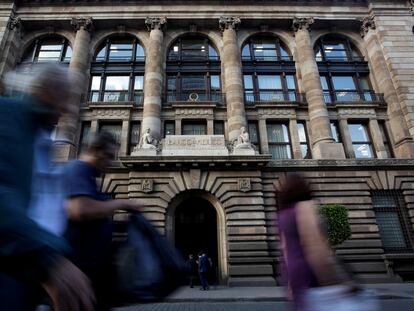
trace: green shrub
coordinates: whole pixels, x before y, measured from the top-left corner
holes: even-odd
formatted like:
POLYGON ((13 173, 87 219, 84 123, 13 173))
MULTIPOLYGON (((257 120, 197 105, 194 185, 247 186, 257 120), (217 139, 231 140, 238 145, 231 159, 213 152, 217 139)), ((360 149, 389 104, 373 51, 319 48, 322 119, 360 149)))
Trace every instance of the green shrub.
POLYGON ((324 223, 326 227, 329 243, 333 246, 341 244, 351 236, 351 229, 349 224, 347 210, 345 206, 337 204, 327 204, 318 206, 318 212, 324 223))

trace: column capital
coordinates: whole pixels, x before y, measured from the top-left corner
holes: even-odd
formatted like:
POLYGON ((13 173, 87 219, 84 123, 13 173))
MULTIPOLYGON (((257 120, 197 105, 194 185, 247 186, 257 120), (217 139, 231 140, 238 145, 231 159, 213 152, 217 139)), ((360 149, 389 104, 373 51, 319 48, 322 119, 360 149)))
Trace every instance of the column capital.
POLYGON ((147 17, 145 21, 145 25, 147 26, 148 31, 155 30, 164 30, 167 22, 167 18, 165 17, 147 17))
POLYGON ((314 18, 313 17, 307 18, 300 18, 294 17, 292 25, 294 32, 296 32, 299 30, 306 29, 307 31, 314 22, 314 18))
POLYGON ((221 31, 224 31, 226 29, 232 29, 236 30, 241 22, 241 20, 239 17, 235 17, 221 16, 219 20, 219 27, 221 31))
POLYGON ((365 37, 370 30, 375 30, 376 28, 375 18, 374 15, 371 15, 367 16, 362 19, 362 23, 360 31, 361 37, 365 37))
POLYGON ((414 0, 410 0, 408 4, 409 4, 409 8, 411 13, 414 15, 414 0))
POLYGON ((21 17, 17 16, 13 11, 10 16, 10 18, 7 25, 7 28, 11 30, 15 29, 18 30, 22 29, 21 17))
POLYGON ((81 17, 77 18, 72 18, 71 22, 71 26, 77 31, 81 29, 88 31, 90 31, 91 30, 93 25, 93 21, 92 17, 81 17))

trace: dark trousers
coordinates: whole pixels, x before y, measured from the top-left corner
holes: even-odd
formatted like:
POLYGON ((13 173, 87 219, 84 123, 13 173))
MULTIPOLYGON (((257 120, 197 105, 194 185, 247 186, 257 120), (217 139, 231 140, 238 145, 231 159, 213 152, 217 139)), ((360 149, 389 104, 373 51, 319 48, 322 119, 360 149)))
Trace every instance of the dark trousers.
POLYGON ((35 285, 30 285, 19 281, 5 274, 0 274, 0 310, 9 311, 34 311, 36 307, 41 301, 42 295, 47 295, 42 292, 41 288, 35 285))
POLYGON ((208 289, 209 287, 207 280, 207 277, 206 272, 199 272, 199 276, 201 285, 203 289, 208 289))

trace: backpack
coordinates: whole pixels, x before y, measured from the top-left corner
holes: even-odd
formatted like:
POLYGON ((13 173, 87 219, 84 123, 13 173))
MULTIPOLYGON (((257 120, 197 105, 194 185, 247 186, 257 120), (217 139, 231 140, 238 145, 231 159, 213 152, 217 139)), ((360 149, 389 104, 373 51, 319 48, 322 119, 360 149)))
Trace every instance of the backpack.
POLYGON ((117 304, 151 302, 160 301, 180 286, 184 284, 188 269, 182 257, 142 214, 136 212, 131 215, 128 227, 128 235, 126 240, 122 242, 116 253, 114 262, 115 266, 116 283, 115 295, 117 304))

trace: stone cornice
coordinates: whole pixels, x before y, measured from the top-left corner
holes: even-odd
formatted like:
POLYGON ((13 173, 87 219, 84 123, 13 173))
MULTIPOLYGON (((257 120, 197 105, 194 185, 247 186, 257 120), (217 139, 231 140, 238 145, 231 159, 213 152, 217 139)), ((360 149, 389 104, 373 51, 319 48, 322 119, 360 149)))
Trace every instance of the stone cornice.
POLYGON ((219 27, 221 31, 223 31, 227 29, 232 29, 236 30, 240 24, 241 23, 241 19, 239 17, 235 17, 221 16, 219 20, 219 27))
POLYGON ((155 30, 161 30, 161 31, 165 30, 167 19, 166 17, 147 17, 145 21, 145 25, 147 26, 148 31, 155 30))
POLYGON ((368 16, 366 16, 362 21, 361 29, 360 31, 361 37, 365 37, 366 35, 371 29, 374 30, 376 29, 375 17, 372 15, 368 16))
POLYGON ((414 0, 410 0, 408 3, 410 12, 414 15, 414 0))
POLYGON ((91 30, 93 25, 93 21, 92 17, 82 17, 80 18, 72 18, 71 22, 71 26, 77 31, 81 29, 89 31, 91 30))
POLYGON ((314 19, 313 17, 307 18, 299 18, 295 17, 293 20, 292 26, 295 33, 296 31, 303 29, 309 29, 312 24, 314 23, 314 19))

